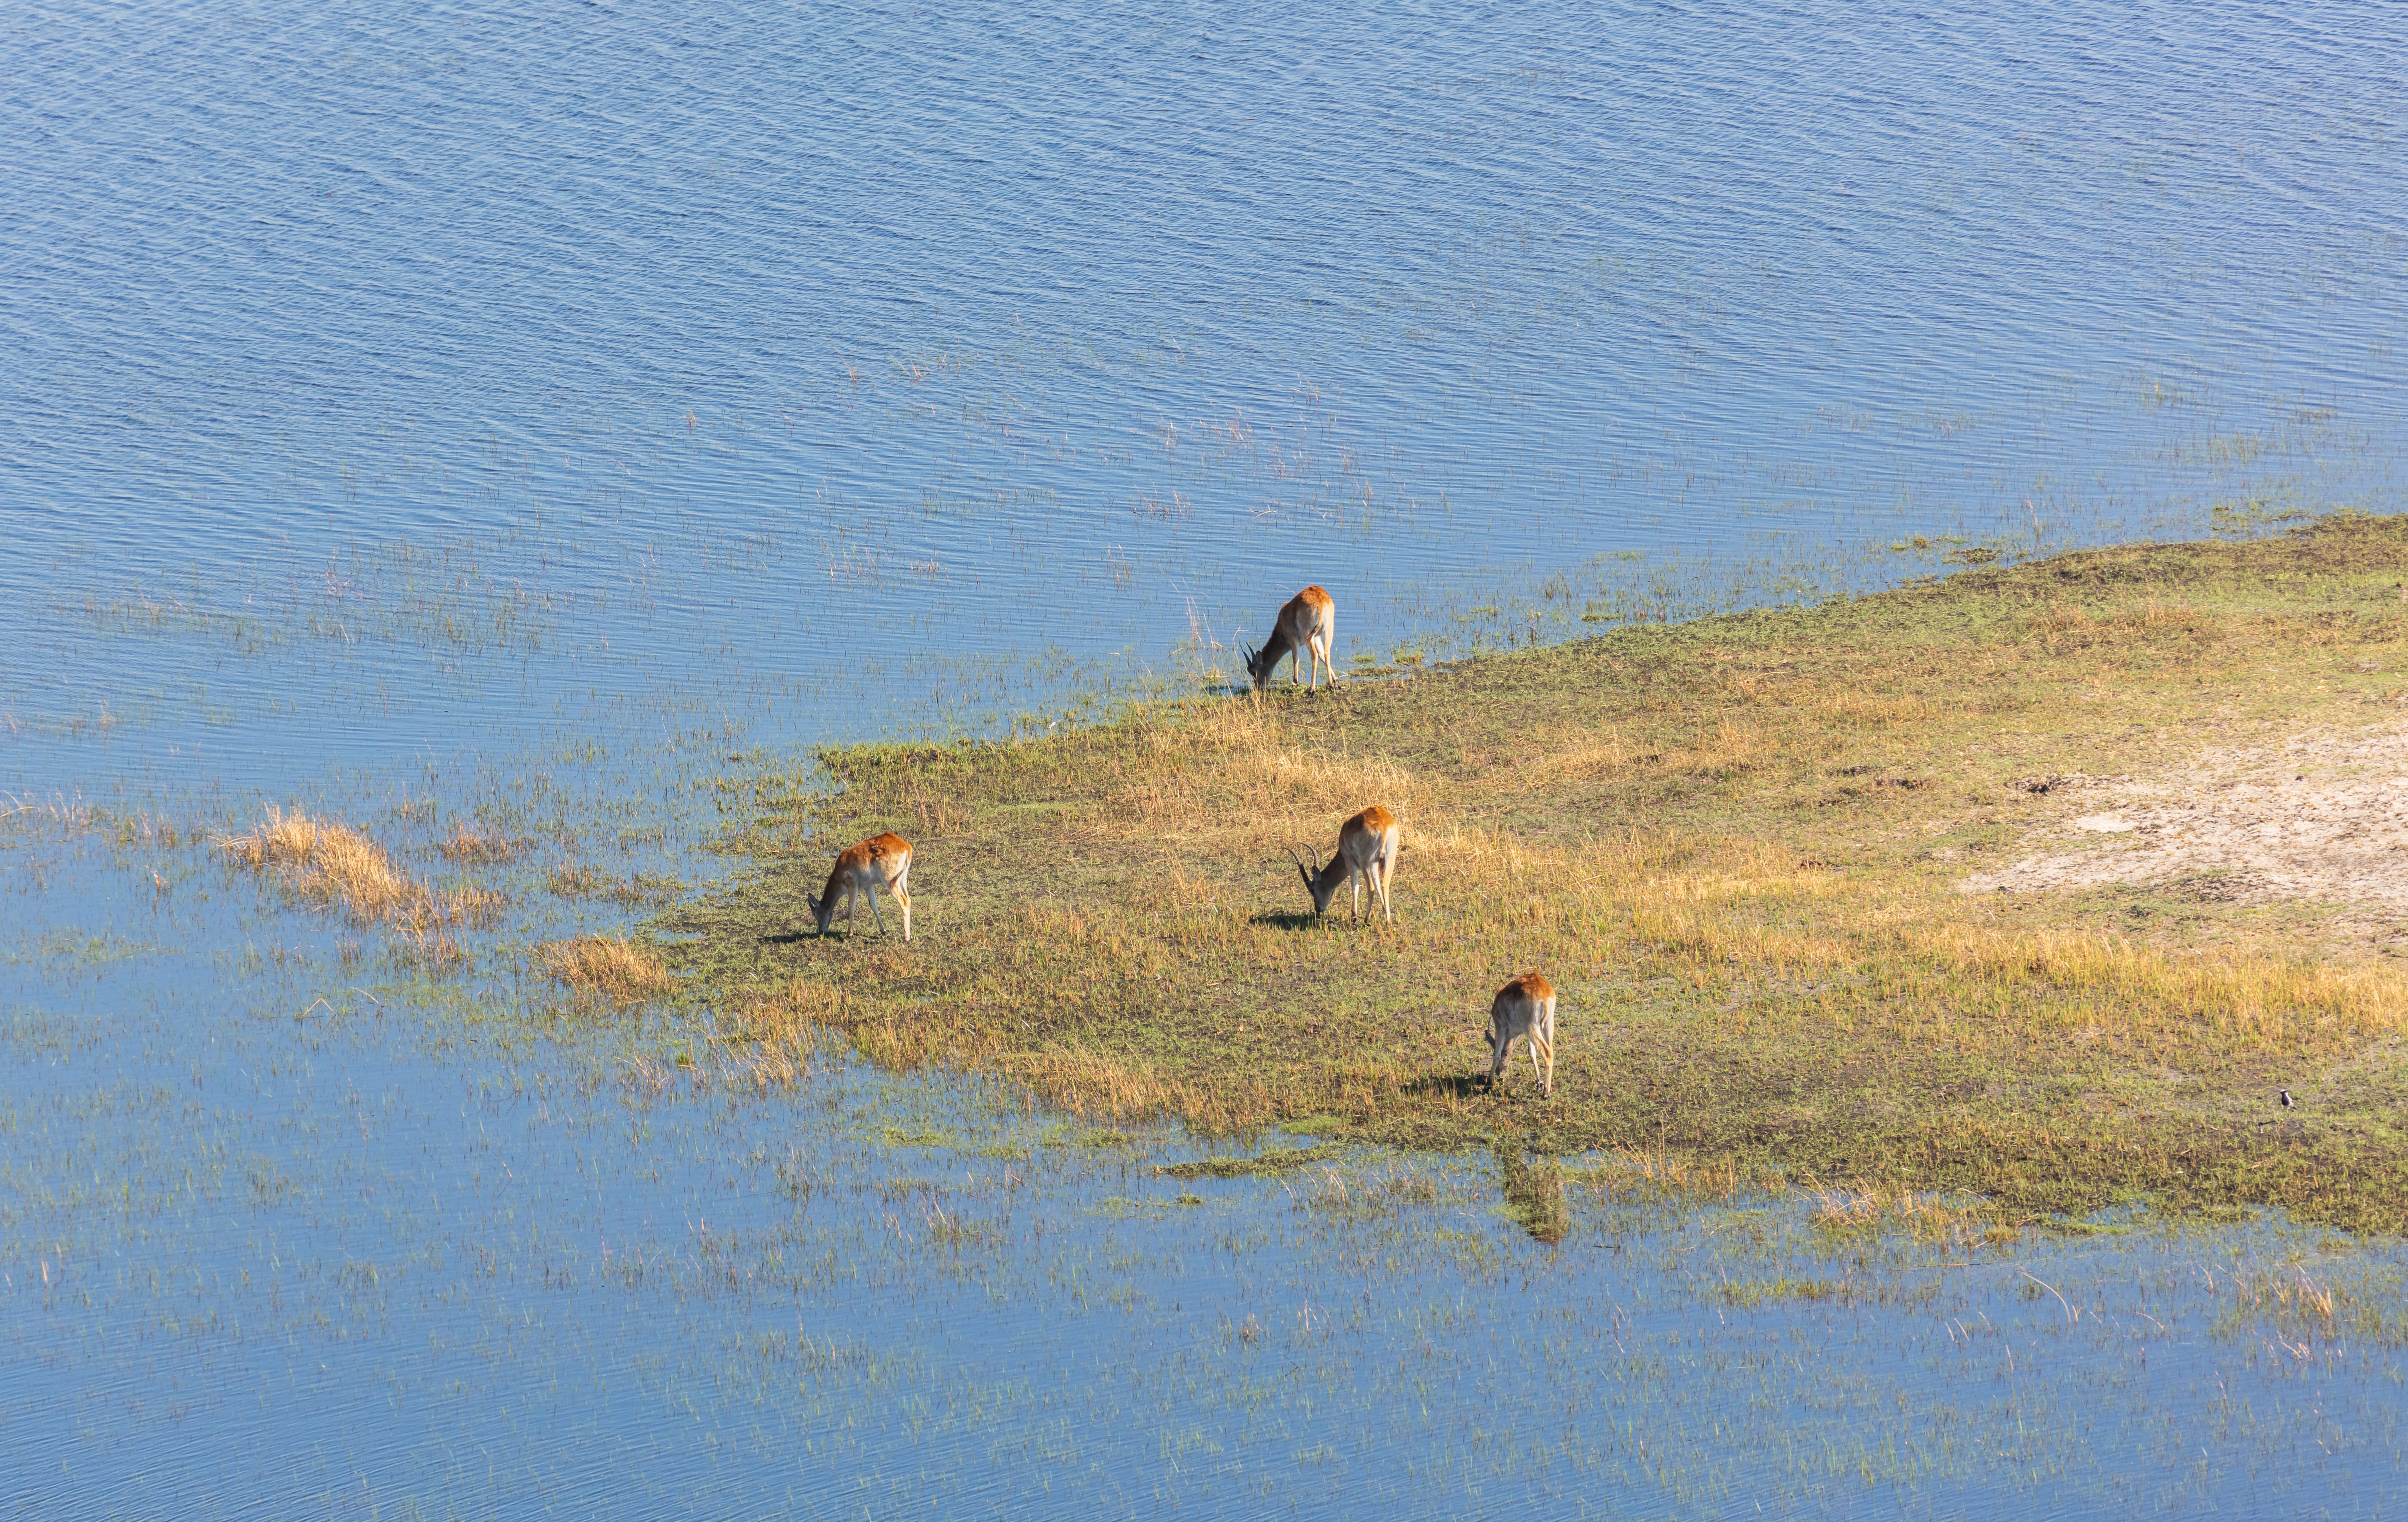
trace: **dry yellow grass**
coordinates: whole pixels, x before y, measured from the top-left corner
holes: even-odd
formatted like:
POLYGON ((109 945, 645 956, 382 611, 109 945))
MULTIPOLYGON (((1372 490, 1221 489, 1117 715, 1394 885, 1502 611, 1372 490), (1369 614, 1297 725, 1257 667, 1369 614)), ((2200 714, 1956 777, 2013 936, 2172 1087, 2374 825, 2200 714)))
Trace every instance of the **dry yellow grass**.
POLYGON ((249 834, 217 840, 216 844, 236 861, 255 870, 275 872, 298 897, 324 907, 339 906, 355 920, 369 924, 411 916, 424 911, 432 897, 426 889, 402 872, 380 845, 348 825, 315 821, 297 809, 289 813, 270 805, 265 821, 249 834))
POLYGON ((322 909, 338 909, 358 924, 386 924, 399 936, 420 966, 437 973, 459 966, 466 959, 452 932, 462 926, 491 923, 506 901, 498 892, 473 886, 440 892, 405 873, 381 846, 359 830, 342 823, 316 820, 298 810, 287 812, 270 805, 263 824, 245 835, 217 838, 214 844, 236 862, 253 870, 272 874, 300 899, 322 909))
POLYGON ((547 976, 583 994, 596 996, 617 1004, 659 997, 669 990, 672 981, 658 955, 624 938, 585 936, 545 943, 538 951, 547 976))
POLYGON ((1988 1201, 1974 1199, 1951 1202, 1936 1195, 1911 1187, 1858 1179, 1848 1185, 1816 1185, 1802 1190, 1816 1201, 1812 1218, 1817 1230, 1837 1235, 1900 1229, 1917 1240, 1956 1247, 1998 1241, 2014 1233, 2000 1222, 1998 1210, 1988 1201))

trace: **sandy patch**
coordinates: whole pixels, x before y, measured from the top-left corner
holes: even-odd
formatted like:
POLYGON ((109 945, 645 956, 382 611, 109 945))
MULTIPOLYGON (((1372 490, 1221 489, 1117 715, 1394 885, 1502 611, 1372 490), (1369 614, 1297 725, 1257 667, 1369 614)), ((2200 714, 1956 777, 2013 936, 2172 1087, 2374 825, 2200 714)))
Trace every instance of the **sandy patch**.
POLYGON ((2208 753, 2181 773, 2152 780, 2078 777, 2034 779, 2022 785, 2029 793, 2075 793, 2082 814, 2043 826, 2027 843, 2040 852, 1999 871, 1974 875, 1962 887, 1967 893, 2058 891, 2118 883, 2173 888, 2203 899, 2310 898, 2348 901, 2408 915, 2408 730, 2366 734, 2307 733, 2272 747, 2208 753))

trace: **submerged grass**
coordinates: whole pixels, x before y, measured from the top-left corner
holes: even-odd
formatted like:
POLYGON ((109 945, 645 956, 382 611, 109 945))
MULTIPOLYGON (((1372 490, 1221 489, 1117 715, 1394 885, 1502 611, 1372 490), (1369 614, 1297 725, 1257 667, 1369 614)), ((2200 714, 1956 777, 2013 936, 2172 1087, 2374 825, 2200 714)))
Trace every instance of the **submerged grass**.
POLYGON ((2407 1070, 2397 1055, 2408 979, 2366 944, 2302 937, 2300 914, 2210 902, 2135 926, 2087 899, 1964 895, 1962 877, 2074 805, 2046 779, 2138 773, 2307 726, 2397 725, 2408 648, 2408 520, 2338 517, 2272 541, 2123 547, 1969 572, 1864 599, 1641 628, 1326 692, 1147 708, 1109 727, 1003 742, 824 751, 814 771, 728 778, 729 847, 757 863, 731 887, 664 915, 672 964, 757 1047, 802 1051, 824 1028, 881 1063, 979 1065, 1012 1075, 1042 1100, 1102 1121, 1168 1116, 1221 1135, 1314 1115, 1343 1121, 1332 1138, 1445 1150, 1502 1141, 1545 1155, 1610 1148, 1707 1177, 1791 1182, 1886 1202, 1971 1190, 2009 1223, 2144 1197, 2179 1210, 2267 1203, 2354 1228, 2408 1229, 2407 1070), (804 904, 836 847, 887 827, 914 840, 915 940, 809 935, 804 904), (1377 801, 1404 823, 1395 925, 1314 917, 1282 848, 1300 840, 1328 850, 1340 819, 1377 801), (1556 1097, 1541 1100, 1526 1064, 1491 1095, 1479 1081, 1489 994, 1531 967, 1562 989, 1556 1097), (2272 1109, 2277 1084, 2317 1096, 2304 1118, 2272 1109))
MULTIPOLYGON (((2227 1333, 2268 1333, 2298 1341, 2344 1339, 2365 1345, 2397 1347, 2408 1345, 2408 1313, 2402 1310, 2401 1284, 2396 1267, 2358 1275, 2356 1282, 2316 1279, 2304 1265, 2293 1264, 2257 1272, 2243 1271, 2211 1287, 2219 1297, 2218 1329, 2227 1333)), ((2304 1355, 2303 1347, 2290 1350, 2304 1355)))
POLYGON ((1272 1149, 1250 1157, 1216 1157, 1155 1167, 1156 1175, 1185 1180, 1207 1178, 1273 1177, 1287 1174, 1328 1159, 1338 1149, 1323 1146, 1296 1149, 1272 1149))
POLYGON ((480 865, 508 862, 526 849, 528 842, 488 830, 480 830, 464 822, 456 825, 452 834, 437 841, 437 850, 448 860, 460 864, 480 865))

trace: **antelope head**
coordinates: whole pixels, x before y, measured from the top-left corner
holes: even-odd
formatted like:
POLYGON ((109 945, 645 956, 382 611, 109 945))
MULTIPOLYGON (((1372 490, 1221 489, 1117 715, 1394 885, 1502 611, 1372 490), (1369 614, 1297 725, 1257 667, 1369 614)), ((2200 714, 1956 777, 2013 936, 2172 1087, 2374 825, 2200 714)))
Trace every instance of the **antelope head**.
MULTIPOLYGON (((1310 868, 1292 847, 1287 851, 1296 866, 1312 899, 1314 914, 1325 913, 1338 884, 1340 874, 1325 869, 1315 848, 1308 847, 1313 857, 1310 868)), ((1338 858, 1333 858, 1330 867, 1338 866, 1338 858)))
POLYGON ((1258 691, 1268 680, 1269 668, 1276 657, 1268 657, 1260 647, 1240 647, 1241 658, 1248 675, 1258 691))

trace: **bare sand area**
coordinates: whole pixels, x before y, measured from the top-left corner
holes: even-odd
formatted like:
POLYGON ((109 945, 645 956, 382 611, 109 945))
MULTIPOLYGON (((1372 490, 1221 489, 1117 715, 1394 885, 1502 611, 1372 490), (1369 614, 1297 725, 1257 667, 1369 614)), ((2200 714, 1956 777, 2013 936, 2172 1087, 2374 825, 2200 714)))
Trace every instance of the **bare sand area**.
POLYGON ((2179 771, 2157 777, 2050 776, 2018 783, 2028 793, 2064 794, 2068 807, 2023 842, 2033 854, 2001 869, 1974 875, 1964 883, 1965 893, 2066 891, 2112 884, 2142 885, 2207 901, 2242 902, 2302 899, 2345 904, 2358 911, 2333 928, 2391 935, 2408 927, 2408 725, 2375 731, 2305 730, 2261 747, 2211 750, 2179 771))

